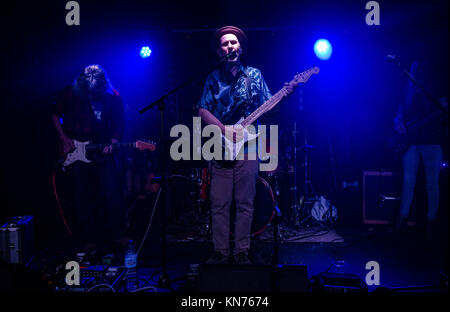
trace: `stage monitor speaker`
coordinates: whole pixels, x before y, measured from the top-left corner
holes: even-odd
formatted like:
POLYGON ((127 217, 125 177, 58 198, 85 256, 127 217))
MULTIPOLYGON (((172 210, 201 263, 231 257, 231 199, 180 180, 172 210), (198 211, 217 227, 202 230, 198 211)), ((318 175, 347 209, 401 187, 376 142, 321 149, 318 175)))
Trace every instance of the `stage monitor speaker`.
POLYGON ((316 276, 313 276, 312 291, 315 292, 367 292, 367 286, 358 275, 353 274, 343 273, 322 272, 316 276))
MULTIPOLYGON (((383 171, 364 171, 363 176, 363 220, 364 224, 383 224, 388 225, 393 223, 398 217, 400 207, 401 195, 401 175, 397 173, 389 171, 383 171)), ((415 216, 411 215, 409 225, 414 225, 415 216)), ((414 213, 413 208, 410 212, 414 213)))
POLYGON ((305 292, 309 291, 309 279, 308 281, 306 266, 295 265, 274 267, 270 265, 205 265, 199 267, 197 286, 194 289, 199 292, 294 292, 305 292))

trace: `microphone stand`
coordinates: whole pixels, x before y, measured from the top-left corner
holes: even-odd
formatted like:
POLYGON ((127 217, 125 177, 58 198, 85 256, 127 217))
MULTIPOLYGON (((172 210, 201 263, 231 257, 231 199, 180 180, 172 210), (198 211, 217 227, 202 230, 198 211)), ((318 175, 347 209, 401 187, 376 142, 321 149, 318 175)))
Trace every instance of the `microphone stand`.
POLYGON ((170 288, 170 278, 167 272, 167 239, 166 235, 167 219, 166 213, 169 209, 170 196, 168 166, 168 157, 166 148, 165 123, 165 111, 166 107, 165 102, 167 98, 181 89, 204 77, 225 60, 236 56, 236 52, 232 52, 220 57, 213 67, 204 72, 200 75, 195 76, 187 80, 178 86, 171 90, 155 101, 138 111, 141 115, 155 106, 158 107, 160 114, 160 153, 159 153, 161 173, 161 190, 164 194, 161 206, 162 211, 161 242, 162 273, 161 274, 158 281, 158 285, 162 288, 170 288))
POLYGON ((432 95, 410 74, 408 70, 405 69, 394 55, 393 57, 388 57, 387 60, 389 62, 393 62, 407 77, 431 102, 432 103, 438 108, 441 112, 448 113, 448 107, 446 107, 432 95))

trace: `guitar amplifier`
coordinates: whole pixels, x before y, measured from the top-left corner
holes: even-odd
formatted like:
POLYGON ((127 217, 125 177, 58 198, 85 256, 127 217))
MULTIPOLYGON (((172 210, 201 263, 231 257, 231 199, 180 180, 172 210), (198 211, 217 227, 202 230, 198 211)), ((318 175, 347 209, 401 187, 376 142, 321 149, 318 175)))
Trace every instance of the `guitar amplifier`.
MULTIPOLYGON (((401 175, 395 172, 385 171, 364 171, 363 176, 363 224, 384 224, 386 225, 393 224, 398 217, 399 213, 401 199, 402 183, 401 175)), ((415 221, 411 221, 407 225, 414 225, 415 221)))
POLYGON ((25 264, 31 257, 33 252, 34 236, 33 216, 18 216, 12 218, 12 219, 0 227, 0 258, 9 263, 14 264, 25 264))

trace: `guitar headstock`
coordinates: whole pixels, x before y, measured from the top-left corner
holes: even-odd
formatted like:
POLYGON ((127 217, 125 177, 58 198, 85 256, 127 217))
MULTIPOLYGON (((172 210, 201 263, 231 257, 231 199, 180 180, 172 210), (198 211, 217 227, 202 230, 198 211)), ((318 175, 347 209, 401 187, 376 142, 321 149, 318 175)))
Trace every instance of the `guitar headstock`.
POLYGON ((308 81, 310 77, 314 74, 318 74, 320 70, 319 67, 315 66, 305 71, 294 76, 294 78, 290 83, 291 85, 296 86, 300 83, 304 83, 308 81))
POLYGON ((147 150, 154 151, 156 148, 156 143, 155 143, 152 141, 141 139, 143 140, 140 140, 136 141, 136 148, 138 148, 140 150, 147 150))

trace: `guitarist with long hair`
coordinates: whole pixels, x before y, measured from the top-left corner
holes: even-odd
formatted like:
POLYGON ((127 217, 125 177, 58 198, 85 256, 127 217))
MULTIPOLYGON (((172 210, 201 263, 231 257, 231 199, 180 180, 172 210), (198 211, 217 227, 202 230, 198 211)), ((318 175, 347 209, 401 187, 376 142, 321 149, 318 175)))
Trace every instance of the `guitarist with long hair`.
POLYGON ((124 107, 122 99, 119 94, 112 86, 103 68, 98 64, 86 66, 72 84, 64 88, 56 99, 53 106, 52 118, 59 140, 61 157, 65 157, 75 149, 74 140, 82 142, 86 141, 107 144, 100 153, 89 155, 92 163, 76 162, 65 168, 62 176, 64 180, 62 192, 65 211, 69 224, 72 229, 74 247, 90 252, 96 252, 96 244, 103 244, 108 241, 116 241, 125 236, 125 226, 122 193, 121 172, 117 168, 117 159, 112 153, 112 148, 109 144, 119 142, 123 134, 124 124, 124 107))

